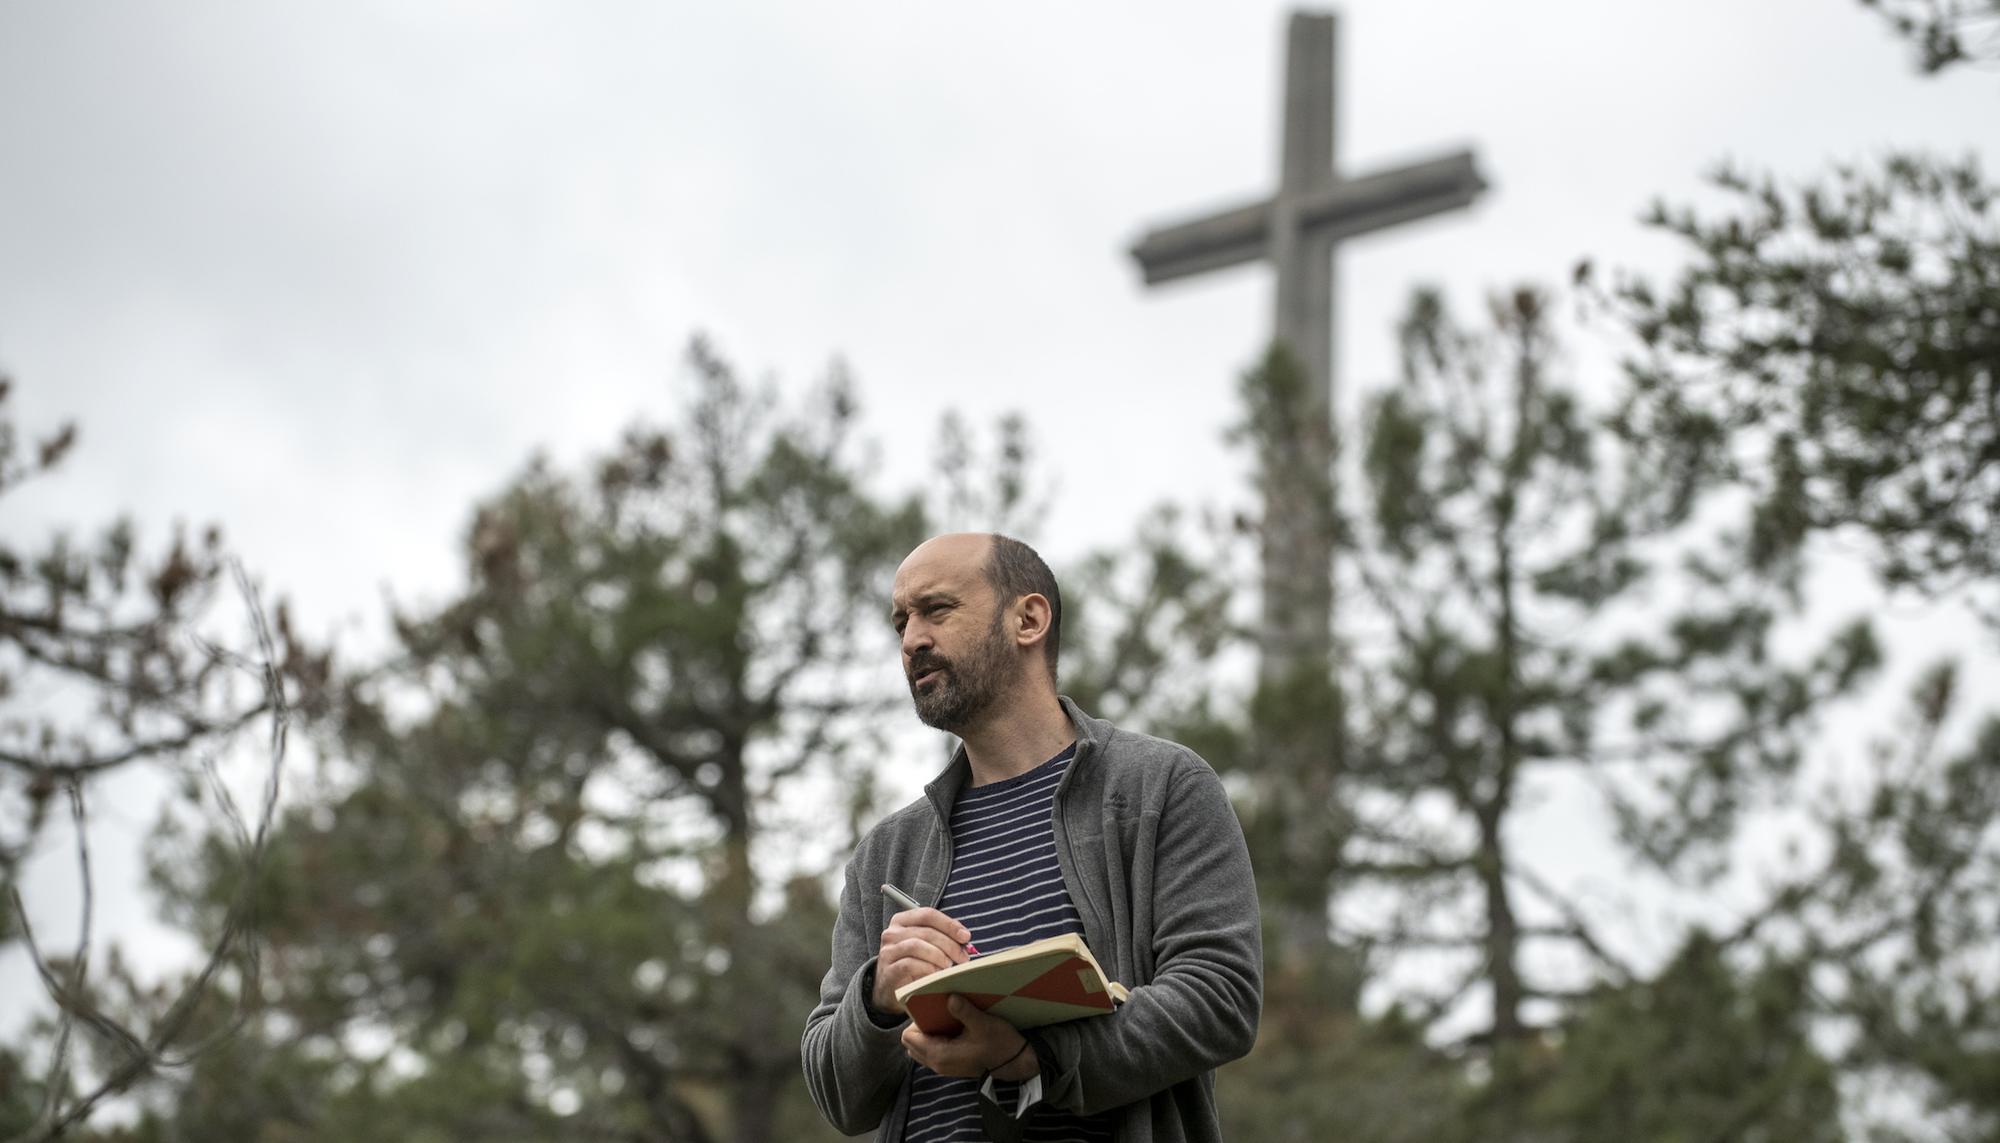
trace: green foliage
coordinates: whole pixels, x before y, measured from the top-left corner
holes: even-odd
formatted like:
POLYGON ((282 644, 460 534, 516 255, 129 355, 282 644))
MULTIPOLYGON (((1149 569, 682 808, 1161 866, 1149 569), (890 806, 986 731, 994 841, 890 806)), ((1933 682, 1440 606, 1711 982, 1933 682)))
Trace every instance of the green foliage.
MULTIPOLYGON (((287 815, 273 859, 254 886, 268 953, 262 1015, 245 1038, 160 1090, 132 1138, 531 1137, 597 1132, 676 1140, 805 1138, 825 1132, 797 1084, 796 1026, 813 1001, 833 918, 822 875, 877 810, 871 772, 896 700, 866 689, 861 666, 894 659, 879 595, 896 560, 923 535, 923 513, 867 494, 847 438, 855 406, 839 380, 795 416, 737 383, 728 367, 697 343, 693 408, 673 429, 635 428, 583 477, 537 462, 477 512, 464 540, 469 586, 453 600, 396 614, 397 654, 374 668, 340 677, 323 699, 321 783, 287 815)), ((1102 586, 1072 618, 1065 668, 1073 689, 1133 720, 1166 729, 1206 721, 1205 658, 1229 642, 1227 578, 1186 554, 1181 520, 1164 511, 1142 528, 1138 542, 1087 557, 1074 582, 1102 586)), ((241 878, 216 838, 163 833, 154 875, 181 924, 209 930, 241 878)), ((1003 521, 1026 497, 1027 442, 1018 423, 1002 425, 997 457, 952 469, 955 510, 1003 521)))
POLYGON ((1956 64, 2000 59, 2000 0, 1860 0, 1863 6, 1879 9, 1893 30, 1918 48, 1918 64, 1925 73, 1936 73, 1956 64))
MULTIPOLYGON (((1356 819, 1340 872, 1343 895, 1382 919, 1347 933, 1380 964, 1426 956, 1439 987, 1402 996, 1410 1020, 1427 1029, 1450 1015, 1462 1026, 1467 994, 1482 997, 1477 1030, 1458 1043, 1487 1073, 1460 1106, 1487 1137, 1533 1137, 1533 1106, 1566 1064, 1530 1011, 1556 1011, 1577 986, 1641 978, 1589 914, 1516 851, 1530 776, 1555 772, 1593 783, 1615 810, 1621 841, 1671 874, 1718 872, 1750 811, 1780 802, 1819 712, 1868 680, 1879 656, 1865 624, 1837 633, 1817 654, 1787 660, 1773 650, 1783 595, 1730 569, 1745 557, 1746 541, 1689 530, 1661 533, 1671 514, 1645 511, 1657 490, 1635 457, 1550 370, 1555 351, 1546 296, 1525 288, 1494 299, 1486 328, 1461 327, 1436 294, 1418 293, 1401 328, 1403 383, 1368 402, 1350 560, 1363 590, 1346 597, 1343 626, 1372 633, 1372 651, 1352 667, 1358 699, 1344 800, 1356 819), (1677 605, 1661 613, 1661 587, 1673 587, 1677 605)), ((1717 1073, 1711 1096, 1733 1101, 1747 1079, 1717 1073)))
MULTIPOLYGON (((1305 963, 1341 956, 1330 943, 1325 908, 1349 822, 1336 792, 1345 764, 1345 696, 1334 663, 1332 561, 1343 535, 1335 506, 1335 461, 1339 444, 1321 395, 1312 392, 1300 362, 1284 344, 1272 344, 1257 365, 1244 373, 1238 386, 1246 415, 1231 436, 1249 450, 1261 509, 1254 526, 1258 549, 1261 615, 1253 636, 1259 660, 1257 681, 1245 712, 1241 747, 1227 763, 1245 779, 1238 808, 1261 880, 1267 961, 1282 971, 1305 970, 1305 963)), ((1347 982, 1327 1000, 1352 1007, 1358 974, 1349 966, 1333 974, 1347 982)))
POLYGON ((939 532, 968 531, 995 532, 1031 542, 1041 517, 1047 513, 1046 491, 1037 497, 1032 475, 1034 450, 1027 422, 1018 414, 1005 414, 990 426, 991 446, 981 446, 980 435, 955 411, 945 411, 940 420, 934 465, 942 487, 931 508, 939 532))
POLYGON ((1800 871, 1791 893, 1803 903, 1804 951, 1828 997, 1827 1013, 1847 1026, 1852 1041, 1843 1063, 1858 1073, 1921 1092, 1938 1122, 1958 1122, 1967 1138, 1988 1138, 2000 1130, 2000 982, 1993 970, 1994 933, 2000 930, 2000 716, 1987 712, 1961 747, 1948 746, 1947 730, 1961 704, 1958 669, 1947 661, 1918 676, 1902 724, 1884 730, 1874 744, 1871 780, 1816 811, 1829 843, 1824 857, 1800 871))
POLYGON ((1665 513, 1684 516, 1697 488, 1737 486, 1750 492, 1749 555, 1752 568, 1794 583, 1808 537, 1832 529, 1863 538, 1885 582, 1939 592, 1973 585, 1989 603, 2000 574, 2000 310, 2000 228, 1993 190, 1974 163, 1897 154, 1878 164, 1841 167, 1823 184, 1791 189, 1726 168, 1715 177, 1734 207, 1712 216, 1658 206, 1648 222, 1685 242, 1694 261, 1668 288, 1633 279, 1618 291, 1642 350, 1629 362, 1630 398, 1617 424, 1655 470, 1673 475, 1659 491, 1665 513))
MULTIPOLYGON (((1549 370, 1556 351, 1544 295, 1525 289, 1495 299, 1488 328, 1461 327, 1434 293, 1417 294, 1402 326, 1403 382, 1367 402, 1351 516, 1332 515, 1332 464, 1314 469, 1310 411, 1286 356, 1275 352, 1246 376, 1243 439, 1252 449, 1267 518, 1287 504, 1319 521, 1317 542, 1338 547, 1344 562, 1338 669, 1271 671, 1272 653, 1241 717, 1191 722, 1235 781, 1264 901, 1271 973, 1266 1035, 1250 1058, 1225 1071, 1219 1086, 1232 1126, 1260 1138, 1563 1138, 1535 1108, 1569 1076, 1567 1055, 1531 1017, 1580 985, 1643 986, 1588 914, 1514 852, 1528 774, 1559 769, 1602 784, 1622 813, 1623 839, 1667 869, 1717 868, 1747 810, 1782 797, 1816 713, 1867 680, 1878 659, 1865 624, 1835 636, 1818 655, 1783 661, 1771 650, 1783 593, 1729 572, 1747 539, 1660 535, 1673 516, 1650 508, 1655 488, 1635 458, 1549 370), (1421 956, 1436 987, 1400 987, 1392 1014, 1379 1022, 1358 1015, 1363 983, 1421 956), (1448 1021, 1463 1029, 1468 995, 1483 997, 1473 1032, 1441 1049, 1426 1040, 1448 1021), (1328 913, 1353 904, 1382 922, 1324 936, 1328 913), (1685 603, 1655 619, 1660 584, 1675 585, 1685 603)), ((1705 1073, 1689 1083, 1719 1103, 1756 1098, 1748 1075, 1705 1073)), ((1274 590, 1271 537, 1265 529, 1265 591, 1274 590)))
MULTIPOLYGON (((924 529, 915 503, 884 503, 865 489, 850 438, 856 406, 840 376, 788 417, 698 341, 689 355, 696 393, 681 425, 634 429, 582 477, 537 462, 477 512, 465 540, 468 588, 439 608, 398 613, 399 654, 376 669, 342 679, 324 735, 322 788, 287 816, 278 859, 258 889, 271 948, 267 1016, 242 1059, 196 1075, 169 1116, 179 1132, 213 1114, 233 1138, 284 1137, 287 1123, 341 1123, 341 1137, 475 1139, 597 1133, 675 1140, 799 1138, 818 1123, 798 1083, 797 1027, 814 1000, 833 917, 820 878, 852 839, 840 827, 874 811, 869 781, 885 698, 859 682, 856 664, 893 654, 880 613, 879 587, 924 529), (223 1094, 245 1084, 286 1098, 233 1108, 223 1094)), ((208 844, 166 846, 157 876, 193 924, 206 924, 230 880, 208 844)))
POLYGON ((1330 997, 1351 986, 1342 963, 1329 957, 1316 963, 1280 967, 1267 974, 1264 1017, 1252 1056, 1223 1070, 1217 1082, 1218 1101, 1226 1137, 1308 1143, 1335 1138, 1351 1143, 1451 1143, 1468 1139, 1463 1108, 1471 1089, 1458 1063, 1426 1047, 1422 1029, 1393 1010, 1380 1020, 1366 1020, 1330 997))
POLYGON ((1211 523, 1204 534, 1191 535, 1179 512, 1163 506, 1141 521, 1130 542, 1092 552, 1064 572, 1065 632, 1061 689, 1089 712, 1176 738, 1213 718, 1214 659, 1241 643, 1241 634, 1230 613, 1235 587, 1231 573, 1230 538, 1211 523), (1198 544, 1207 548, 1205 556, 1194 553, 1198 544))
MULTIPOLYGON (((1973 162, 1894 154, 1879 162, 1839 168, 1819 184, 1788 188, 1729 169, 1716 176, 1732 205, 1710 215, 1658 207, 1650 222, 1687 243, 1693 261, 1667 289, 1629 280, 1617 292, 1642 351, 1628 364, 1631 390, 1616 424, 1645 463, 1676 478, 1656 502, 1671 516, 1706 498, 1744 504, 1742 559, 1701 569, 1710 580, 1747 571, 1796 591, 1822 536, 1866 552, 1884 586, 1963 602, 2000 626, 2000 232, 1993 188, 1973 162)), ((1820 982, 1822 1018, 1846 1029, 1854 1044, 1840 1062, 1854 1073, 1923 1093, 1939 1129, 1976 1139, 2000 1130, 1993 1038, 1996 997, 1991 934, 2000 930, 1999 731, 1951 726, 1950 713, 1962 704, 1958 667, 1941 663, 1918 679, 1905 725, 1879 736, 1870 769, 1813 806, 1827 852, 1786 882, 1744 930, 1790 943, 1820 982)), ((1984 5, 1890 6, 1893 20, 1923 40, 1931 68, 1972 54, 1967 30, 2000 14, 1984 5)), ((1871 672, 1883 653, 1859 626, 1827 647, 1819 676, 1836 688, 1871 672)), ((1813 685, 1786 680, 1745 693, 1747 710, 1778 718, 1821 701, 1813 685)), ((1675 657, 1626 656, 1615 666, 1626 677, 1685 668, 1675 657)), ((1699 626, 1684 632, 1683 647, 1708 637, 1699 626)), ((1648 712, 1663 723, 1670 706, 1656 703, 1648 712)))
POLYGON ((1549 1140, 1695 1141, 1720 1139, 1796 1143, 1840 1140, 1839 1104, 1832 1065, 1812 1046, 1808 1030, 1813 1009, 1804 977, 1798 969, 1774 963, 1745 974, 1732 967, 1719 944, 1696 932, 1654 980, 1597 990, 1563 1031, 1561 1047, 1531 1112, 1549 1140))
POLYGON ((1268 513, 1297 514, 1300 518, 1286 523, 1323 544, 1333 544, 1337 534, 1332 464, 1338 442, 1327 413, 1309 389, 1303 367, 1284 344, 1272 344, 1260 362, 1241 376, 1238 389, 1245 409, 1244 421, 1230 432, 1231 438, 1247 445, 1253 455, 1255 485, 1268 513))
POLYGON ((40 1078, 31 1074, 25 1062, 16 1051, 0 1048, 0 1138, 11 1139, 28 1131, 41 1117, 46 1089, 40 1078))
MULTIPOLYGON (((1592 1084, 1597 1003, 1565 1004, 1580 986, 1612 996, 1684 994, 1678 964, 1650 982, 1597 927, 1599 922, 1515 851, 1530 774, 1562 770, 1598 784, 1621 812, 1622 839, 1669 871, 1718 870, 1749 811, 1782 801, 1818 713, 1870 679, 1880 656, 1865 623, 1835 633, 1817 653, 1786 659, 1773 652, 1784 593, 1730 569, 1745 557, 1747 537, 1662 531, 1675 517, 1651 509, 1655 488, 1638 459, 1554 376, 1548 299, 1526 289, 1495 299, 1486 328, 1460 326, 1435 294, 1419 293, 1402 327, 1403 383, 1368 401, 1352 515, 1324 527, 1346 562, 1339 672, 1261 677, 1241 717, 1193 724, 1237 783, 1268 925, 1322 928, 1327 914, 1379 917, 1380 924, 1344 925, 1337 944, 1272 933, 1266 1031, 1253 1055, 1224 1072, 1218 1087, 1232 1129, 1261 1138, 1592 1139, 1593 1114, 1614 1115, 1592 1084), (1394 985, 1395 1007, 1379 1022, 1357 1014, 1363 984, 1421 957, 1433 986, 1394 985), (1319 736, 1309 752, 1265 751, 1273 726, 1319 736), (1466 1028, 1471 996, 1482 1008, 1469 1033, 1437 1045, 1438 1028, 1466 1028), (1587 1045, 1576 1050, 1560 1033, 1575 1011, 1587 1045), (1661 585, 1673 586, 1681 604, 1660 615, 1661 585)), ((1805 1043, 1801 1000, 1762 1042, 1792 1053, 1784 1066, 1700 1068, 1651 1076, 1658 1110, 1679 1101, 1750 1110, 1747 1138, 1823 1137, 1834 1120, 1829 1064, 1805 1043)), ((1268 495, 1285 491, 1270 465, 1298 463, 1299 447, 1262 438, 1294 431, 1282 354, 1247 375, 1245 429, 1268 495)), ((1717 954, 1703 979, 1722 1010, 1767 984, 1739 978, 1717 954)), ((1634 1043, 1671 1042, 1679 1013, 1649 1008, 1634 1043)), ((1647 1111, 1641 1138, 1674 1138, 1670 1111, 1647 1111)))

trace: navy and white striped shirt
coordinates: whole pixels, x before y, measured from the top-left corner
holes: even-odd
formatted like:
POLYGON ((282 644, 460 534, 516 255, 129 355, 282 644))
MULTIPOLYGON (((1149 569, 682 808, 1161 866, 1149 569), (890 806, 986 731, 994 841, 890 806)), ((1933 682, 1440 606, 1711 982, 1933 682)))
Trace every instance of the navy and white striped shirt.
MULTIPOLYGON (((1024 774, 995 783, 960 790, 950 816, 953 862, 939 909, 968 928, 983 956, 1053 936, 1083 932, 1081 920, 1063 882, 1055 848, 1052 813, 1055 792, 1074 754, 1074 744, 1049 761, 1024 774)), ((906 1143, 940 1143, 983 1139, 976 1080, 944 1077, 917 1065, 904 1137, 906 1143)), ((1107 1116, 1083 1118, 1044 1103, 1027 1114, 1024 1139, 1042 1143, 1101 1143, 1112 1138, 1112 1125, 1107 1116)), ((998 1104, 1012 1112, 1018 1085, 995 1082, 998 1104)))

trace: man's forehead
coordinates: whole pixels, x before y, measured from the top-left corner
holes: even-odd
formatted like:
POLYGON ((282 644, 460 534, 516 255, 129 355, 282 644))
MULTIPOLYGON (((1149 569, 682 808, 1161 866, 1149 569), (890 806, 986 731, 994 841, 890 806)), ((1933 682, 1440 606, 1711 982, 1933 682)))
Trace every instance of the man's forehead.
POLYGON ((983 570, 991 538, 979 535, 968 534, 936 537, 922 544, 907 557, 897 571, 893 587, 893 600, 899 607, 925 594, 944 594, 963 595, 983 580, 983 570))

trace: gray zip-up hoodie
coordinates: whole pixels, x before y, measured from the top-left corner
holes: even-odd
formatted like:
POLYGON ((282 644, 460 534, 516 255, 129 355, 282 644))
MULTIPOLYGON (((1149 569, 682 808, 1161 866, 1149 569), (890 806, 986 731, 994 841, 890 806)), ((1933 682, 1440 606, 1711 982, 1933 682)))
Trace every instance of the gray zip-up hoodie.
MULTIPOLYGON (((1117 1108, 1119 1143, 1195 1143, 1221 1139, 1213 1095, 1213 1069, 1251 1050, 1261 1010, 1262 961, 1255 887, 1247 846, 1220 780, 1207 762, 1182 745, 1118 729, 1061 700, 1076 730, 1078 750, 1055 795, 1055 843, 1066 887, 1082 918, 1085 940, 1109 973, 1132 990, 1130 999, 1111 1014, 1046 1027, 1041 1033, 1056 1059, 1053 1074, 1043 1074, 1045 1100, 1084 1115, 1117 1108)), ((901 1050, 902 1019, 882 1024, 867 1005, 885 916, 879 885, 894 882, 928 905, 940 898, 951 866, 949 810, 971 773, 962 747, 924 796, 871 829, 848 864, 832 945, 832 962, 802 1036, 803 1067, 815 1105, 838 1130, 854 1136, 875 1128, 880 1141, 900 1141, 913 1065, 901 1050)))

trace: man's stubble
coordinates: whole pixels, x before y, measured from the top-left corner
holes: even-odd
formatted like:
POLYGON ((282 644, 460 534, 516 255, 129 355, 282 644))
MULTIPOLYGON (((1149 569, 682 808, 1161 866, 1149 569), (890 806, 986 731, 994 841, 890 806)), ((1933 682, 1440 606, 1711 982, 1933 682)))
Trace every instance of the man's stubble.
POLYGON ((997 607, 985 637, 959 659, 951 660, 932 654, 920 654, 912 659, 907 674, 911 678, 933 668, 942 668, 940 677, 924 692, 910 685, 917 717, 928 726, 956 734, 986 713, 1000 696, 1009 680, 1010 657, 1004 630, 1005 608, 997 607))

